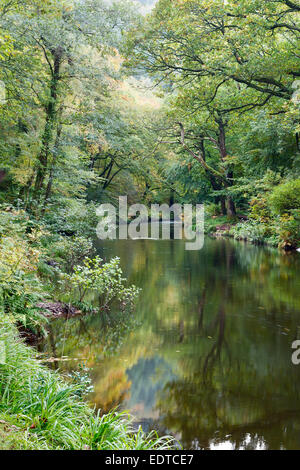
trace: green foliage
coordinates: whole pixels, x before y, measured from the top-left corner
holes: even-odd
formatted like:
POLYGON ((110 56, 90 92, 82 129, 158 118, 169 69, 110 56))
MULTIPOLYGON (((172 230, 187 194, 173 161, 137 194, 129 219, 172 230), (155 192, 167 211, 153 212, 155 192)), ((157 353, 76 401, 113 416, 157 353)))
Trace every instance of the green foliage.
POLYGON ((43 222, 48 230, 53 233, 65 235, 70 237, 75 236, 79 236, 88 237, 94 235, 96 226, 98 222, 97 218, 95 205, 92 203, 87 204, 86 201, 78 199, 69 199, 63 201, 61 200, 52 205, 52 207, 47 210, 43 218, 43 222))
POLYGON ((36 332, 40 330, 46 322, 36 305, 38 301, 45 297, 44 288, 37 275, 37 266, 42 252, 37 248, 38 242, 42 232, 38 233, 37 231, 26 233, 28 226, 28 220, 23 212, 14 211, 12 212, 0 212, 0 219, 2 223, 0 239, 0 314, 11 317, 15 323, 36 332))
POLYGON ((2 237, 6 235, 25 233, 28 221, 28 217, 26 216, 25 212, 12 209, 9 205, 8 207, 2 206, 0 214, 0 236, 2 237))
POLYGON ((30 218, 25 212, 9 208, 9 210, 0 212, 0 219, 2 223, 0 241, 0 313, 11 317, 16 324, 37 333, 46 333, 45 328, 46 320, 37 305, 51 294, 59 296, 59 285, 63 286, 61 296, 67 297, 70 304, 76 303, 83 313, 88 313, 95 310, 91 295, 97 296, 99 306, 101 311, 106 312, 113 302, 117 303, 121 310, 128 311, 132 310, 139 291, 135 286, 126 286, 126 281, 123 277, 119 259, 114 259, 105 264, 99 257, 92 259, 88 258, 94 253, 93 242, 82 236, 64 236, 39 229, 38 223, 30 218))
POLYGON ((225 232, 229 231, 230 226, 235 223, 235 220, 231 219, 226 216, 218 216, 212 215, 214 216, 210 216, 206 217, 205 222, 205 233, 208 234, 212 234, 216 232, 217 232, 219 227, 225 227, 225 232))
POLYGON ((7 315, 13 318, 13 320, 18 326, 29 330, 35 333, 41 333, 46 334, 45 326, 46 320, 37 307, 37 303, 42 300, 43 296, 36 293, 28 294, 16 293, 15 287, 13 283, 11 283, 5 288, 1 289, 0 303, 1 309, 0 311, 1 315, 7 315))
POLYGON ((264 195, 258 195, 258 196, 250 201, 250 215, 249 213, 250 218, 257 221, 262 223, 266 223, 270 221, 271 215, 270 209, 268 205, 268 201, 264 195))
POLYGON ((265 224, 254 220, 250 220, 248 221, 239 223, 233 226, 230 230, 230 234, 237 240, 242 240, 247 241, 254 244, 264 244, 266 243, 271 245, 278 246, 279 241, 274 229, 271 228, 269 224, 265 224))
POLYGON ((85 364, 81 364, 78 369, 73 371, 68 374, 68 378, 69 378, 76 389, 76 395, 80 397, 80 398, 84 398, 88 396, 89 394, 93 392, 94 389, 90 375, 90 370, 85 364))
POLYGON ((210 203, 212 204, 207 204, 205 207, 205 212, 208 217, 216 217, 222 215, 220 212, 220 207, 219 205, 215 203, 210 203))
POLYGON ((273 210, 275 214, 281 215, 290 213, 294 210, 300 209, 300 179, 296 179, 282 184, 275 188, 270 196, 269 201, 270 205, 273 210))
POLYGON ((297 248, 300 242, 299 229, 300 229, 299 216, 300 199, 299 180, 292 180, 282 184, 278 184, 281 180, 272 172, 267 172, 263 179, 256 182, 256 186, 248 194, 256 192, 256 196, 250 200, 249 221, 238 224, 232 228, 231 233, 236 239, 247 240, 254 243, 266 243, 286 249, 292 249, 297 248))
POLYGON ((73 237, 62 237, 56 242, 52 243, 47 247, 47 251, 46 255, 50 263, 54 261, 55 266, 57 263, 61 271, 71 273, 76 265, 80 265, 84 260, 86 258, 92 255, 94 251, 93 244, 91 240, 84 237, 77 236, 73 237))
POLYGON ((285 214, 280 217, 279 227, 277 229, 279 236, 280 242, 279 246, 287 250, 299 248, 300 244, 300 210, 299 209, 295 210, 290 210, 289 214, 285 214))
POLYGON ((92 291, 95 291, 101 300, 100 303, 101 309, 106 310, 114 300, 118 300, 121 304, 122 308, 132 308, 140 290, 134 286, 126 287, 125 280, 122 276, 122 271, 120 267, 120 258, 115 258, 107 263, 103 263, 103 260, 98 256, 93 259, 85 259, 82 266, 75 266, 73 274, 64 277, 70 286, 72 293, 79 292, 79 296, 78 300, 80 304, 84 301, 87 294, 92 291))

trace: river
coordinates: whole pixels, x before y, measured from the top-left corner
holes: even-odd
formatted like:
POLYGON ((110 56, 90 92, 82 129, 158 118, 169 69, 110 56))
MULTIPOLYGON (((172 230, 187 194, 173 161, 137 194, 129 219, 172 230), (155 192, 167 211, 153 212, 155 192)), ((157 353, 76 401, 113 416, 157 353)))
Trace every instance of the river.
POLYGON ((106 327, 98 317, 53 322, 50 335, 44 347, 50 354, 67 359, 59 365, 65 372, 84 362, 90 368, 94 387, 91 401, 105 411, 117 406, 132 413, 144 430, 155 429, 161 434, 173 433, 185 449, 300 449, 300 367, 292 364, 292 344, 300 335, 300 254, 281 255, 278 251, 223 239, 211 239, 207 237, 202 251, 185 251, 185 241, 155 241, 149 240, 97 242, 98 253, 106 259, 119 255, 124 273, 130 281, 143 289, 136 310, 132 317, 106 327))

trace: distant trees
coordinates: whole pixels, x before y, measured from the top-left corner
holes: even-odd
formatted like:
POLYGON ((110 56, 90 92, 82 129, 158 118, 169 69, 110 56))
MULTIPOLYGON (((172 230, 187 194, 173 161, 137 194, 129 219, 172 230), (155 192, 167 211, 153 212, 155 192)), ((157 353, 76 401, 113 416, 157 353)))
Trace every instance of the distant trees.
POLYGON ((173 137, 170 141, 175 151, 188 159, 201 165, 203 178, 209 183, 214 200, 220 202, 224 213, 226 200, 228 215, 235 215, 235 204, 242 204, 244 197, 239 189, 241 178, 261 175, 262 168, 270 168, 283 174, 288 169, 295 167, 299 152, 299 107, 293 98, 295 91, 295 81, 299 75, 299 7, 297 2, 275 1, 239 1, 160 0, 141 26, 137 25, 127 37, 127 66, 139 70, 146 70, 159 83, 163 83, 168 103, 166 114, 173 137), (265 140, 257 143, 255 151, 249 137, 255 127, 260 128, 265 140), (276 121, 277 136, 266 135, 266 124, 270 130, 276 121), (283 155, 275 164, 274 154, 283 155), (254 151, 259 155, 256 160, 252 158, 254 151))
POLYGON ((152 11, 145 17, 137 15, 135 4, 122 0, 118 3, 109 4, 103 0, 42 1, 3 0, 0 7, 0 79, 5 85, 6 100, 0 103, 0 151, 1 157, 0 200, 17 201, 26 208, 43 214, 53 205, 58 208, 75 202, 111 200, 118 194, 126 194, 133 200, 165 202, 169 200, 218 203, 221 213, 234 217, 237 210, 244 210, 251 199, 249 189, 270 170, 281 178, 293 178, 299 174, 299 50, 299 7, 296 1, 175 0, 159 0, 152 11))
POLYGON ((135 98, 126 95, 134 93, 134 89, 138 82, 122 92, 123 79, 120 70, 122 60, 117 53, 123 30, 129 27, 135 14, 133 5, 126 1, 109 5, 101 0, 64 2, 53 0, 46 2, 31 0, 25 10, 22 1, 4 3, 0 12, 1 31, 0 52, 0 79, 6 84, 7 104, 0 105, 1 167, 9 177, 2 184, 5 199, 20 200, 28 208, 44 211, 49 203, 59 198, 62 205, 69 198, 85 198, 87 190, 97 201, 103 198, 105 192, 115 180, 125 172, 129 175, 146 172, 148 152, 153 151, 153 139, 143 125, 153 119, 151 104, 147 107, 133 105, 135 98), (138 165, 141 160, 146 161, 145 165, 138 165))

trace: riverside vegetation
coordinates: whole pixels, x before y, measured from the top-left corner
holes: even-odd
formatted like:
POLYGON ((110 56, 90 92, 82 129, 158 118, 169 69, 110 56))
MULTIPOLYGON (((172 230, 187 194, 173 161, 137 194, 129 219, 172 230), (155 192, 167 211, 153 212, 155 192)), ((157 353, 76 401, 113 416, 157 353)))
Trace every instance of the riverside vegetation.
POLYGON ((111 449, 162 449, 172 447, 172 442, 169 438, 161 439, 154 432, 146 435, 140 429, 135 432, 130 419, 126 414, 113 411, 103 416, 96 412, 84 400, 88 390, 86 381, 82 380, 79 373, 69 377, 60 377, 58 373, 49 370, 35 358, 36 352, 26 345, 20 335, 27 337, 28 330, 39 335, 47 335, 47 325, 49 321, 38 306, 40 299, 44 300, 51 296, 54 278, 63 283, 64 296, 68 289, 75 305, 86 313, 100 314, 108 311, 110 302, 116 301, 127 315, 131 313, 138 290, 134 286, 126 287, 117 257, 106 264, 98 257, 90 259, 84 258, 81 265, 77 264, 84 254, 91 254, 92 246, 88 239, 76 236, 65 245, 63 238, 46 231, 32 222, 24 212, 7 208, 0 214, 1 222, 0 311, 1 315, 0 326, 1 361, 0 366, 0 448, 23 449, 111 449), (85 298, 85 293, 95 290, 100 300, 101 309, 93 307, 85 298), (79 293, 78 297, 72 294, 74 287, 79 293), (52 267, 46 263, 50 255, 52 267), (67 266, 68 272, 63 271, 67 266))
POLYGON ((129 203, 205 203, 207 208, 207 232, 229 235, 256 243, 267 243, 289 252, 300 247, 299 26, 300 3, 292 0, 264 1, 178 0, 140 1, 144 6, 139 15, 136 1, 109 2, 101 0, 0 0, 0 340, 1 344, 0 385, 0 447, 53 449, 162 448, 173 445, 171 440, 134 432, 126 417, 115 412, 102 416, 88 406, 82 386, 49 370, 34 358, 35 353, 23 341, 45 335, 55 307, 60 315, 101 315, 111 321, 110 306, 114 305, 129 319, 139 292, 138 286, 128 286, 122 275, 119 259, 103 260, 94 254, 92 241, 97 223, 95 207, 102 202, 116 203, 117 196, 127 194, 129 203))

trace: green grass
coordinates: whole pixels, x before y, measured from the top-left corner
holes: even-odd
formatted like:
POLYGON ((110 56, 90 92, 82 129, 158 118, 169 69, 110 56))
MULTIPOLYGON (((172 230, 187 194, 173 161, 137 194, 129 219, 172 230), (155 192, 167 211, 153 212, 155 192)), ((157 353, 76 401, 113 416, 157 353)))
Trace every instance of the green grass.
POLYGON ((0 320, 0 343, 6 354, 1 353, 0 376, 0 415, 5 416, 5 424, 1 424, 1 448, 36 449, 59 449, 78 450, 82 449, 101 450, 118 450, 169 449, 174 442, 169 438, 159 438, 154 432, 146 436, 141 429, 134 433, 130 417, 123 413, 113 412, 103 416, 96 412, 86 403, 78 397, 78 390, 75 385, 65 382, 58 373, 51 371, 37 361, 34 357, 34 351, 20 340, 16 327, 5 320, 0 320))
POLYGON ((21 433, 15 429, 10 426, 9 424, 2 422, 0 422, 0 450, 17 450, 21 448, 19 447, 23 447, 24 442, 23 441, 23 433, 21 433))
POLYGON ((47 447, 45 443, 39 440, 37 436, 30 434, 27 430, 22 430, 13 425, 9 423, 10 417, 6 415, 0 415, 0 450, 47 450, 47 447))

